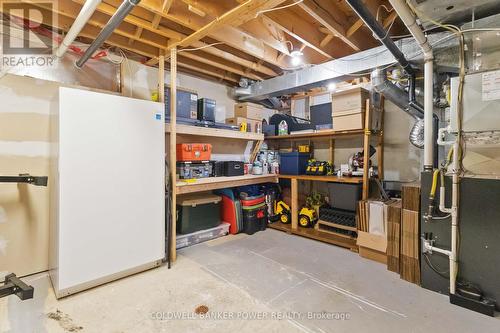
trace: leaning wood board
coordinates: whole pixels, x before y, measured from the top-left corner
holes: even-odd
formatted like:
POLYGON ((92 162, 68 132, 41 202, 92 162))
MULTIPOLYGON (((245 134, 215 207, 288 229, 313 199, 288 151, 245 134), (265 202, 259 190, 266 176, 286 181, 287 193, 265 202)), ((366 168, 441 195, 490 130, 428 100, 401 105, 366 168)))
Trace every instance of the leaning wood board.
POLYGON ((420 271, 420 254, 419 250, 420 236, 419 228, 420 208, 420 188, 419 184, 409 184, 402 187, 401 241, 400 258, 400 275, 402 279, 419 285, 421 280, 420 271))
POLYGON ((388 270, 398 273, 400 272, 400 244, 401 222, 401 210, 402 204, 401 200, 395 200, 387 206, 387 237, 388 241, 387 250, 387 266, 388 270))

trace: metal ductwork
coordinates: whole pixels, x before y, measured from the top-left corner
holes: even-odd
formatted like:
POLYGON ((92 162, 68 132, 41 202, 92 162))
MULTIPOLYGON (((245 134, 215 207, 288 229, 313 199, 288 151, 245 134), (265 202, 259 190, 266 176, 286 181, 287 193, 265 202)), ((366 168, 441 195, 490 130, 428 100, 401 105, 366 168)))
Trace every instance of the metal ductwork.
POLYGON ((375 69, 371 75, 372 88, 379 93, 384 95, 389 100, 416 120, 416 121, 410 132, 409 141, 416 147, 422 149, 424 145, 424 123, 423 119, 424 115, 423 111, 410 102, 408 94, 400 88, 388 80, 386 74, 386 70, 375 69))
POLYGON ((422 119, 424 115, 422 110, 417 107, 411 105, 409 99, 408 93, 403 90, 387 79, 386 70, 376 69, 371 73, 371 83, 374 90, 383 95, 389 100, 411 116, 417 119, 422 119))
POLYGON ((82 68, 84 65, 90 58, 102 45, 106 40, 113 32, 116 28, 116 27, 122 23, 124 19, 141 0, 124 0, 120 6, 104 27, 96 38, 92 43, 87 49, 80 59, 76 63, 77 68, 82 68))
MULTIPOLYGON (((251 94, 236 96, 240 101, 249 101, 256 102, 273 97, 281 96, 298 92, 302 92, 312 88, 321 87, 326 87, 329 83, 343 81, 354 78, 351 74, 370 72, 375 68, 382 67, 386 67, 397 62, 394 57, 385 46, 379 46, 374 48, 366 50, 347 56, 320 64, 308 67, 289 73, 265 80, 256 82, 250 85, 251 94)), ((447 51, 452 50, 457 47, 458 43, 456 38, 451 38, 454 34, 446 32, 434 33, 428 37, 431 43, 440 41, 434 48, 441 51, 447 51)), ((413 38, 404 38, 396 42, 404 54, 416 62, 421 62, 423 59, 420 48, 413 38)), ((443 64, 450 67, 455 66, 446 52, 441 52, 442 56, 439 61, 443 64)))

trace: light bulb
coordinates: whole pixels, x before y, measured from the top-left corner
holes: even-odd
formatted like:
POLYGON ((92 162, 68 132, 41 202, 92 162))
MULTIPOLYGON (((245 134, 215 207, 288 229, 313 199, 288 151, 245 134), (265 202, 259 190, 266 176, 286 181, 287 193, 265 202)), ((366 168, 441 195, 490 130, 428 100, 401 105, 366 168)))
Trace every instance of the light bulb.
POLYGON ((327 86, 328 91, 332 91, 331 92, 335 90, 336 88, 336 83, 332 82, 333 83, 329 83, 327 86))

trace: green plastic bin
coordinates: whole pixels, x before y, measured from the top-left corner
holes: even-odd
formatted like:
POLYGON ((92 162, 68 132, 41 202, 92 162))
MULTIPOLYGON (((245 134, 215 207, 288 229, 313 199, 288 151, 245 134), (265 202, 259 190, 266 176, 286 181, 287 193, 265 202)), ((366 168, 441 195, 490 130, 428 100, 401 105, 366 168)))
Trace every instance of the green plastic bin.
POLYGON ((182 234, 187 234, 215 227, 221 223, 220 214, 220 203, 222 199, 220 196, 212 194, 202 193, 189 194, 191 195, 180 196, 178 199, 177 212, 178 210, 177 223, 177 233, 182 234))

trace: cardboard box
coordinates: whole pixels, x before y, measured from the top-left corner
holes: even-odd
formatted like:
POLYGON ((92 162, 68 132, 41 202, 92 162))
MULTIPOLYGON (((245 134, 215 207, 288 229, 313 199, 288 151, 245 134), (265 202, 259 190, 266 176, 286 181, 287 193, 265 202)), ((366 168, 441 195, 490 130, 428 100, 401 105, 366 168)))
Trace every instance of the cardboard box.
POLYGON ((365 114, 364 109, 361 113, 359 110, 349 110, 347 111, 340 111, 334 114, 332 122, 332 126, 333 130, 337 131, 356 130, 360 129, 364 129, 365 118, 365 114))
POLYGON ((240 126, 241 123, 246 122, 248 127, 249 125, 250 127, 250 132, 256 133, 257 124, 263 125, 262 124, 261 120, 247 119, 249 118, 241 117, 233 117, 235 118, 230 118, 226 119, 226 123, 232 125, 236 126, 240 126))
POLYGON ((336 116, 338 112, 352 111, 355 110, 358 112, 364 112, 366 105, 366 101, 369 97, 369 92, 365 89, 358 87, 350 89, 333 93, 332 96, 332 115, 336 116))
POLYGON ((359 252, 362 257, 382 263, 387 265, 387 258, 386 254, 387 244, 387 240, 386 236, 376 235, 368 233, 369 232, 358 231, 357 244, 359 248, 359 252))
POLYGON ((240 117, 249 119, 262 121, 263 117, 264 109, 264 107, 260 105, 251 103, 239 103, 234 105, 234 117, 240 117))

